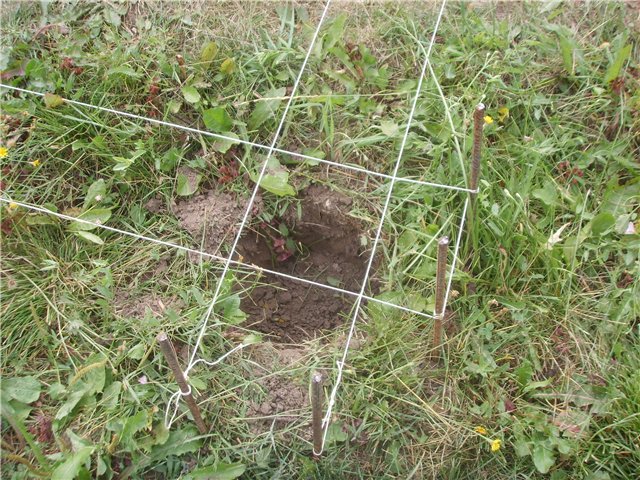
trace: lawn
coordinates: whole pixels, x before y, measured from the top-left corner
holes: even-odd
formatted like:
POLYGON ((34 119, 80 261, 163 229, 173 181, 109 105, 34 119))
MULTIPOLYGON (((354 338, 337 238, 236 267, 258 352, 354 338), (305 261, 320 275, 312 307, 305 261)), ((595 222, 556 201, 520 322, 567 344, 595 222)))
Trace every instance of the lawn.
POLYGON ((440 2, 333 2, 325 11, 321 2, 190 1, 2 2, 0 68, 0 92, 1 350, 2 478, 168 478, 201 479, 266 478, 635 479, 640 471, 640 132, 640 12, 633 2, 446 2, 440 17, 440 2), (438 240, 449 236, 447 307, 440 346, 433 342, 438 240), (156 339, 163 331, 169 336, 207 429, 199 431, 156 339), (323 411, 328 419, 322 456, 312 453, 311 376, 323 374, 323 411), (470 191, 474 110, 484 103, 481 172, 477 193, 470 191))

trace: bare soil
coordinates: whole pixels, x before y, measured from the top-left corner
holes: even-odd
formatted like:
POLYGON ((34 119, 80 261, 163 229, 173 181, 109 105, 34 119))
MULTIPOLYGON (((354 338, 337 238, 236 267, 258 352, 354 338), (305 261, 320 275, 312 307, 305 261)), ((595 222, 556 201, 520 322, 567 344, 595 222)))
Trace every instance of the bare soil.
MULTIPOLYGON (((251 430, 255 433, 261 433, 270 428, 275 420, 277 428, 300 421, 300 410, 308 408, 308 386, 295 380, 291 375, 284 373, 278 374, 270 375, 257 381, 263 394, 259 400, 252 401, 249 405, 246 416, 251 419, 251 430)), ((271 372, 295 368, 303 362, 307 353, 305 349, 300 347, 292 348, 266 342, 255 345, 251 352, 251 358, 264 369, 271 372)))
POLYGON ((245 202, 239 200, 233 195, 211 190, 180 202, 174 207, 173 212, 178 219, 180 226, 189 232, 198 245, 200 249, 207 253, 217 254, 223 245, 232 243, 244 213, 245 202))
MULTIPOLYGON (((285 215, 285 221, 290 227, 291 235, 298 247, 294 255, 284 261, 279 261, 273 245, 273 240, 255 232, 247 232, 240 241, 239 252, 245 261, 266 268, 352 291, 359 291, 364 274, 368 257, 361 247, 362 225, 348 214, 353 201, 348 197, 321 186, 312 185, 301 193, 301 217, 297 217, 295 205, 285 215)), ((266 273, 260 280, 268 285, 255 287, 241 303, 241 308, 248 316, 247 326, 273 336, 272 340, 297 343, 315 336, 323 330, 332 329, 343 323, 343 315, 348 314, 354 302, 354 297, 266 273)))
POLYGON ((114 305, 116 313, 122 317, 143 320, 149 311, 154 318, 160 318, 165 314, 166 310, 171 309, 179 313, 184 306, 183 301, 176 297, 165 297, 151 293, 145 294, 141 296, 135 295, 131 295, 128 291, 120 290, 116 296, 114 305))

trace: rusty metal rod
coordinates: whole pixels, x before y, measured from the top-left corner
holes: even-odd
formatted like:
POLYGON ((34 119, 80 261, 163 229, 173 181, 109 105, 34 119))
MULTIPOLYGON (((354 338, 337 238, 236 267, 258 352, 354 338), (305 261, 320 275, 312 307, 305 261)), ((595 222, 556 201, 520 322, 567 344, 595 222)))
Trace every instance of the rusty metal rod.
POLYGON ((322 424, 323 410, 323 387, 322 389, 323 376, 319 372, 315 372, 312 376, 312 394, 311 398, 312 404, 312 418, 313 440, 313 453, 314 457, 318 457, 322 454, 323 432, 322 424))
MULTIPOLYGON (((483 139, 483 133, 485 109, 485 104, 479 103, 476 107, 473 117, 473 136, 472 159, 471 169, 470 190, 477 190, 478 186, 481 162, 481 154, 483 139)), ((471 193, 472 197, 476 197, 476 193, 471 193)))
POLYGON ((447 262, 448 254, 449 238, 445 236, 438 241, 436 278, 435 303, 433 341, 433 347, 436 352, 439 350, 442 340, 442 327, 445 309, 446 279, 447 262))
POLYGON ((191 412, 197 427, 201 434, 206 434, 208 430, 204 422, 198 405, 195 400, 182 370, 179 365, 177 355, 174 347, 171 341, 165 332, 162 332, 157 335, 156 339, 165 358, 169 367, 173 373, 177 383, 188 407, 191 412))

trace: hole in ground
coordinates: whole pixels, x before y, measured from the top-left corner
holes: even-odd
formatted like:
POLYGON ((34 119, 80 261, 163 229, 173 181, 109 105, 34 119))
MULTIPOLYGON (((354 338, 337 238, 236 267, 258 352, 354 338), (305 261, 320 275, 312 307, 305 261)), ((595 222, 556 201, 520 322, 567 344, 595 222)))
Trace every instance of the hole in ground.
MULTIPOLYGON (((290 207, 282 219, 287 226, 286 237, 274 227, 264 225, 257 231, 247 232, 240 241, 238 250, 246 262, 281 272, 356 292, 360 289, 369 255, 362 246, 363 229, 359 221, 348 215, 352 205, 352 198, 318 185, 313 185, 301 192, 301 208, 290 207)), ((297 281, 266 274, 261 277, 261 282, 267 284, 255 287, 242 301, 241 308, 248 315, 247 326, 272 336, 275 341, 298 343, 303 340, 314 337, 321 331, 335 328, 344 322, 344 316, 348 315, 355 301, 355 297, 297 281)))

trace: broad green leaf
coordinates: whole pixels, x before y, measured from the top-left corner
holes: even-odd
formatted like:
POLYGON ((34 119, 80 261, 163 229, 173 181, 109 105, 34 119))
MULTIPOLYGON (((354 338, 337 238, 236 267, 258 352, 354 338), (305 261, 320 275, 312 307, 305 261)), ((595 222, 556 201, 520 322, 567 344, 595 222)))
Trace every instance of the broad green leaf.
POLYGON ((519 440, 514 443, 514 449, 518 457, 523 457, 531 455, 529 445, 526 441, 519 440))
POLYGON ((85 210, 93 204, 98 203, 103 200, 106 193, 106 185, 104 179, 99 179, 91 184, 86 194, 83 207, 85 210))
POLYGON ((201 480, 233 480, 241 476, 246 471, 246 466, 240 463, 232 464, 222 463, 212 466, 198 468, 190 472, 186 477, 186 479, 201 480))
POLYGON ((104 245, 104 240, 103 240, 98 236, 90 232, 86 231, 78 231, 74 233, 76 234, 76 235, 84 240, 100 245, 104 245))
POLYGON ((182 104, 181 102, 175 99, 173 99, 168 102, 167 107, 167 108, 170 113, 176 114, 180 111, 182 104))
POLYGON ((246 336, 243 339, 242 343, 245 345, 250 345, 260 343, 262 342, 262 337, 259 335, 254 334, 250 334, 246 336))
POLYGON ((574 47, 572 43, 568 38, 561 34, 559 34, 559 39, 560 49, 562 54, 564 66, 566 70, 569 75, 574 75, 574 62, 573 57, 574 47))
MULTIPOLYGON (((215 139, 212 144, 212 148, 216 151, 222 153, 226 153, 231 147, 231 146, 235 145, 239 143, 239 141, 231 140, 219 139, 215 139)), ((222 132, 221 134, 227 137, 234 139, 240 139, 235 133, 229 132, 222 132)))
POLYGON ((80 390, 81 391, 76 391, 71 394, 66 401, 60 408, 56 414, 55 419, 60 420, 65 418, 69 415, 84 396, 85 392, 80 390))
POLYGON ((220 67, 220 72, 228 76, 234 73, 236 69, 236 64, 234 59, 232 58, 226 58, 222 63, 220 67))
POLYGON ((124 447, 130 451, 134 451, 137 447, 133 437, 137 433, 149 425, 148 413, 144 410, 143 410, 125 419, 123 423, 122 429, 119 434, 120 442, 124 447))
POLYGON ((553 450, 541 443, 537 443, 533 449, 532 455, 533 461, 535 466, 539 472, 544 474, 548 472, 555 462, 555 458, 553 450))
POLYGON ((55 225, 59 224, 58 218, 43 214, 42 215, 38 214, 31 215, 25 216, 25 220, 28 225, 55 225))
POLYGON ((217 44, 212 41, 205 43, 201 52, 200 58, 201 62, 206 63, 204 64, 209 64, 213 61, 217 54, 218 50, 217 44))
POLYGON ((232 119, 231 118, 223 107, 216 107, 204 111, 203 118, 205 125, 211 131, 219 133, 227 131, 231 129, 233 125, 232 119))
POLYGON ((64 99, 58 95, 53 94, 49 93, 45 93, 44 98, 44 102, 46 107, 49 108, 55 108, 62 105, 64 103, 64 99))
POLYGON ((202 176, 198 175, 192 180, 186 175, 180 172, 177 177, 177 182, 176 193, 180 196, 188 196, 194 194, 197 190, 200 181, 202 176))
POLYGON ((165 459, 169 455, 174 455, 178 456, 187 453, 198 451, 202 444, 202 440, 198 438, 198 430, 194 427, 187 427, 183 429, 170 432, 169 437, 166 442, 153 448, 151 452, 151 460, 165 459))
POLYGON ((328 27, 324 36, 324 42, 323 47, 325 50, 331 48, 339 42, 342 38, 345 29, 345 25, 347 18, 347 16, 344 12, 337 17, 333 21, 329 27, 328 27))
POLYGON ((93 354, 87 360, 85 366, 80 368, 70 381, 69 388, 92 395, 93 394, 102 392, 104 388, 106 380, 106 371, 105 373, 106 360, 102 354, 93 354))
POLYGON ((591 230, 594 235, 602 235, 610 229, 615 225, 615 219, 614 215, 608 212, 601 212, 592 219, 591 224, 591 230))
POLYGON ((533 374, 533 370, 532 366, 529 362, 525 362, 517 368, 516 368, 514 372, 520 386, 524 387, 528 385, 531 380, 533 374))
POLYGON ((148 435, 142 436, 136 441, 138 448, 146 452, 150 451, 152 447, 164 444, 168 440, 170 433, 165 425, 163 420, 154 424, 151 430, 148 435))
POLYGON ((551 384, 552 380, 548 379, 543 381, 538 381, 532 382, 526 385, 523 390, 524 394, 534 390, 546 387, 551 384))
POLYGON ((96 225, 93 225, 81 222, 72 222, 69 227, 69 231, 90 231, 107 222, 111 216, 111 210, 104 208, 95 208, 84 212, 77 217, 81 219, 96 225))
POLYGON ((112 25, 117 28, 121 25, 121 15, 117 12, 112 9, 107 7, 103 12, 104 18, 106 22, 112 25))
POLYGON ((187 86, 182 88, 182 93, 186 101, 190 103, 194 104, 200 101, 201 97, 198 91, 195 87, 191 86, 187 86))
POLYGON ((107 71, 107 75, 120 75, 129 77, 134 78, 140 78, 141 74, 139 73, 131 67, 127 65, 123 65, 116 67, 112 68, 107 71))
MULTIPOLYGON (((289 174, 287 169, 281 166, 277 159, 271 156, 268 161, 265 173, 260 182, 260 186, 266 190, 279 196, 292 196, 296 194, 295 190, 288 182, 289 174)), ((254 173, 252 176, 252 180, 257 183, 258 180, 258 174, 254 173)))
POLYGON ((534 190, 532 193, 532 196, 540 200, 544 203, 549 206, 557 206, 559 203, 557 188, 553 182, 545 182, 543 188, 534 190))
POLYGON ((176 166, 179 162, 182 157, 182 151, 176 147, 172 147, 164 153, 162 157, 156 157, 155 168, 165 173, 171 172, 176 166))
POLYGON ((84 464, 94 451, 94 447, 84 447, 73 453, 61 464, 52 472, 51 480, 73 480, 79 473, 84 464))
POLYGON ((394 137, 398 134, 399 130, 399 126, 395 122, 389 121, 384 121, 380 123, 380 128, 382 132, 383 133, 389 137, 394 137))
POLYGON ((274 117, 281 103, 286 92, 286 88, 284 87, 277 89, 272 89, 265 93, 262 99, 256 102, 255 107, 248 120, 248 126, 249 130, 254 130, 258 128, 266 121, 274 117))
POLYGON ((27 376, 25 377, 11 377, 3 379, 1 384, 2 394, 8 400, 14 399, 27 404, 35 401, 39 398, 41 390, 41 384, 34 376, 27 376))
POLYGON ((103 405, 105 409, 110 410, 115 409, 118 405, 118 401, 120 397, 120 393, 122 389, 122 383, 118 381, 115 381, 105 388, 100 401, 101 405, 103 405))
POLYGON ((618 50, 613 61, 607 70, 604 79, 604 83, 607 84, 619 76, 623 66, 630 54, 632 49, 632 44, 627 44, 618 50))
POLYGON ((332 444, 345 442, 348 438, 347 434, 344 430, 342 424, 338 422, 333 422, 329 425, 326 437, 326 444, 330 445, 332 444))
POLYGON ((241 303, 239 295, 235 294, 227 297, 223 300, 222 304, 223 310, 223 315, 226 320, 232 324, 239 324, 246 320, 246 315, 240 308, 240 303, 241 303))

